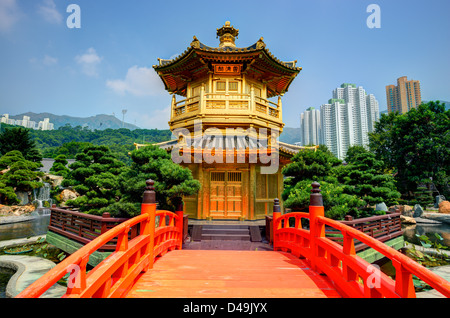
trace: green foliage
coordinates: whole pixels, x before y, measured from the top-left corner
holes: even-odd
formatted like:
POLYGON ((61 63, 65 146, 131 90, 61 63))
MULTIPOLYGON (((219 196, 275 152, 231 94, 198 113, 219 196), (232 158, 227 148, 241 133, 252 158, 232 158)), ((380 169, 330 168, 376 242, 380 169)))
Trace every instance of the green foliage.
MULTIPOLYGON (((325 210, 325 216, 334 219, 343 219, 347 215, 359 216, 359 212, 358 207, 364 204, 364 201, 360 200, 357 196, 351 195, 344 193, 344 187, 336 183, 329 183, 325 181, 320 182, 321 188, 321 193, 323 197, 323 201, 325 210)), ((307 211, 309 206, 312 180, 304 180, 299 182, 288 192, 283 192, 283 197, 285 206, 290 208, 294 211, 307 211)))
POLYGON ((122 199, 110 209, 116 209, 115 213, 119 213, 128 212, 128 214, 137 214, 140 210, 140 203, 142 200, 142 195, 146 180, 151 179, 155 181, 155 189, 160 209, 165 209, 174 210, 177 204, 176 200, 181 197, 196 194, 200 188, 200 182, 194 179, 190 170, 174 163, 171 158, 170 154, 156 146, 149 146, 132 151, 130 155, 133 163, 129 169, 121 174, 119 183, 122 195, 122 199))
POLYGON ((36 146, 35 142, 32 138, 30 134, 30 130, 22 127, 12 127, 4 130, 0 135, 0 155, 4 155, 9 152, 15 150, 20 151, 23 155, 25 159, 31 161, 35 162, 39 162, 42 160, 42 156, 36 146))
POLYGON ((132 164, 127 166, 116 158, 107 146, 91 146, 83 149, 81 153, 76 155, 76 162, 70 165, 71 171, 63 182, 63 186, 72 186, 81 195, 77 199, 67 201, 68 205, 79 207, 81 211, 91 214, 100 214, 107 212, 116 217, 131 217, 140 213, 140 207, 142 200, 142 195, 146 185, 144 181, 151 179, 155 181, 155 189, 160 209, 169 209, 173 211, 179 197, 197 193, 200 188, 200 181, 194 180, 190 170, 174 163, 168 153, 156 146, 143 147, 130 153, 132 164))
POLYGON ((359 146, 349 148, 347 155, 348 164, 346 167, 346 173, 341 173, 340 178, 345 185, 345 193, 356 196, 364 200, 368 206, 383 202, 390 206, 398 203, 397 199, 400 197, 400 193, 396 190, 395 181, 392 175, 382 173, 382 170, 384 165, 382 161, 376 159, 374 154, 359 146))
POLYGON ((120 199, 119 184, 119 175, 126 169, 125 165, 113 156, 107 146, 90 146, 83 149, 82 152, 76 155, 76 161, 68 167, 73 170, 71 170, 62 184, 64 186, 72 186, 81 195, 77 199, 67 201, 67 205, 72 205, 79 208, 81 212, 86 212, 90 214, 101 214, 100 210, 116 202, 120 199))
POLYGON ((68 162, 65 155, 58 155, 55 159, 55 160, 51 168, 50 167, 50 172, 54 174, 55 175, 66 177, 70 171, 66 166, 68 163, 68 162))
POLYGON ((15 191, 28 192, 43 186, 43 183, 39 181, 43 174, 43 173, 36 170, 42 165, 39 163, 26 160, 20 151, 14 150, 7 153, 0 158, 0 169, 5 169, 4 173, 0 175, 0 202, 8 204, 14 204, 19 203, 15 191))
POLYGON ((170 140, 172 134, 170 130, 142 129, 131 130, 122 128, 120 129, 90 130, 81 126, 73 127, 66 125, 55 130, 49 131, 44 131, 34 130, 30 132, 36 142, 39 149, 41 149, 45 157, 50 158, 54 158, 60 154, 64 154, 69 159, 74 159, 76 154, 80 152, 84 147, 94 145, 102 145, 110 147, 111 152, 118 154, 122 154, 119 159, 123 161, 129 160, 126 154, 134 149, 134 143, 155 143, 170 140))
POLYGON ((286 206, 296 211, 307 210, 309 205, 311 185, 315 180, 321 184, 321 193, 323 197, 326 216, 335 219, 343 219, 347 214, 356 218, 369 216, 378 213, 368 206, 383 202, 389 205, 397 203, 396 199, 401 195, 396 189, 393 177, 382 172, 384 164, 380 160, 376 160, 375 156, 362 147, 357 146, 349 148, 346 159, 349 163, 345 165, 323 146, 316 151, 303 151, 296 154, 282 171, 285 176, 284 187, 282 197, 286 206))
POLYGON ((418 204, 425 208, 428 206, 432 206, 434 202, 433 195, 432 197, 432 192, 428 189, 426 185, 422 184, 421 184, 417 186, 417 189, 414 193, 414 194, 415 199, 409 203, 412 204, 418 204))
POLYGON ((369 146, 376 156, 386 164, 385 168, 394 170, 399 189, 406 197, 415 191, 419 183, 429 184, 433 182, 441 194, 450 196, 449 178, 450 172, 450 110, 445 110, 445 106, 437 102, 431 102, 420 105, 417 109, 413 108, 405 114, 390 113, 389 115, 382 115, 375 127, 375 131, 369 135, 369 146))

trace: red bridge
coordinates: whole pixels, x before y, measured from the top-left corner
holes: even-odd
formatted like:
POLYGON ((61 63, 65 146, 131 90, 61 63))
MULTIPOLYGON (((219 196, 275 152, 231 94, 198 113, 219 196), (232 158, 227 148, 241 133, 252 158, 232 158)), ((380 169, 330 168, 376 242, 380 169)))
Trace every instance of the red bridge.
POLYGON ((156 210, 155 193, 151 181, 148 180, 141 209, 141 214, 114 227, 90 242, 68 257, 19 294, 16 298, 37 298, 70 272, 65 298, 176 298, 210 297, 221 298, 280 298, 305 297, 310 298, 327 297, 376 298, 380 297, 395 298, 415 298, 413 274, 446 297, 450 297, 450 283, 396 250, 354 228, 324 216, 324 209, 318 183, 314 183, 310 202, 309 213, 294 212, 281 215, 279 205, 275 201, 272 226, 274 251, 231 251, 183 250, 183 211, 174 212, 156 210), (355 253, 355 241, 361 242, 381 253, 391 260, 396 270, 395 281, 355 253), (86 268, 90 255, 113 240, 117 240, 115 251, 87 274, 86 268), (341 233, 342 245, 325 236, 325 226, 341 233), (302 219, 309 221, 309 230, 302 227, 302 219), (137 235, 130 236, 130 229, 139 229, 137 235))

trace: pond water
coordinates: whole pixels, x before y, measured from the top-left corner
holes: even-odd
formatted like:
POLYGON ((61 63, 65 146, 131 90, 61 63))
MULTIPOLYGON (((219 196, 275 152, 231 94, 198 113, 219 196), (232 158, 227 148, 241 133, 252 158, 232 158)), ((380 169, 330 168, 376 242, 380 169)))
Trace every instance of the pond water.
POLYGON ((429 237, 431 241, 435 242, 437 239, 433 233, 437 233, 444 239, 440 243, 450 248, 450 224, 443 223, 443 224, 434 225, 424 224, 417 224, 414 226, 403 226, 404 233, 404 237, 405 241, 418 245, 421 245, 420 241, 416 235, 425 235, 429 237))
POLYGON ((0 224, 0 241, 16 239, 24 238, 42 235, 46 235, 48 226, 49 225, 50 215, 38 215, 33 219, 28 221, 16 223, 4 224, 0 224))
POLYGON ((11 269, 5 268, 0 267, 0 299, 4 298, 8 298, 6 296, 6 287, 11 277, 14 275, 15 271, 11 269))

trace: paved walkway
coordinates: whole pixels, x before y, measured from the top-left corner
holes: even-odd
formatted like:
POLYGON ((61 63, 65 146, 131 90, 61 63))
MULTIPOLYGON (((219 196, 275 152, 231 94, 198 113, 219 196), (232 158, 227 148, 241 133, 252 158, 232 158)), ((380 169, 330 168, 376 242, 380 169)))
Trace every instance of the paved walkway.
POLYGON ((189 250, 175 250, 166 254, 155 263, 153 269, 141 275, 128 294, 127 298, 264 298, 334 298, 341 297, 332 285, 326 276, 321 276, 309 268, 306 262, 288 253, 271 251, 189 250))

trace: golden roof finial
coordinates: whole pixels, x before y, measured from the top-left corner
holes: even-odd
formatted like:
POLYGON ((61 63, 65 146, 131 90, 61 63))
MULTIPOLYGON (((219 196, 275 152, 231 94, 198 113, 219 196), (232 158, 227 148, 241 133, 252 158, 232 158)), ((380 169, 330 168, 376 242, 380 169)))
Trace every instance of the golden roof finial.
POLYGON ((232 26, 231 25, 230 21, 226 21, 224 26, 222 28, 218 29, 217 30, 217 37, 220 37, 220 47, 227 46, 235 46, 235 38, 237 38, 239 34, 239 29, 236 29, 232 26))

